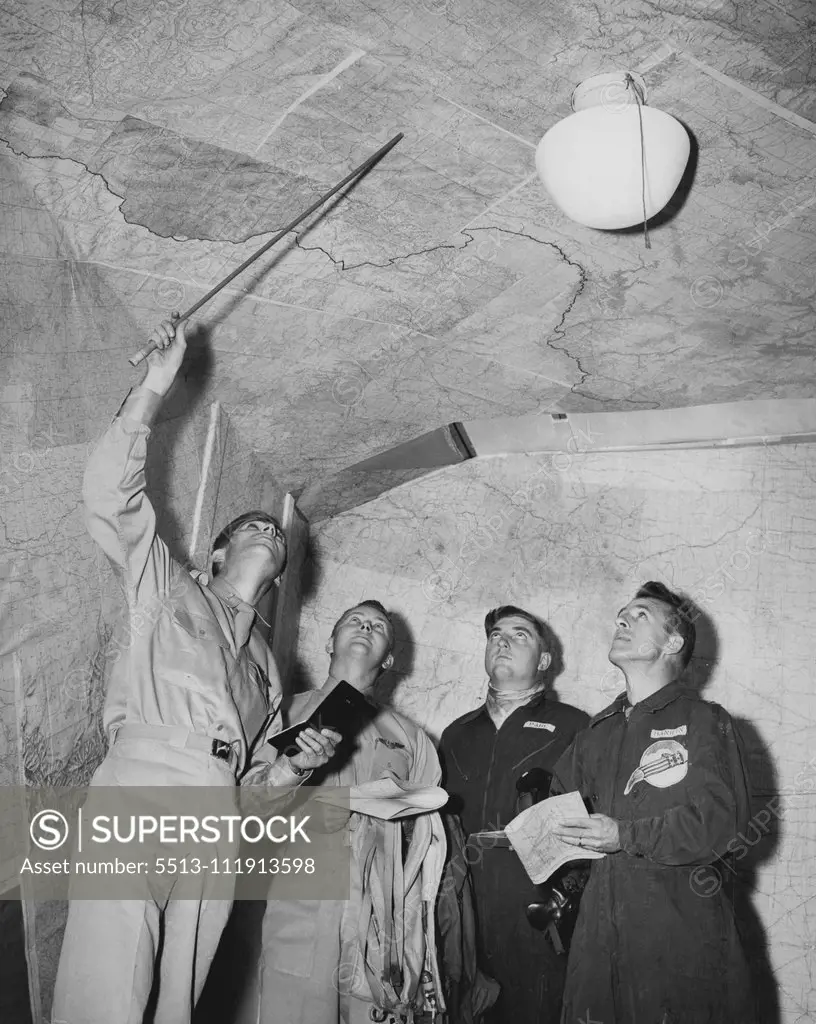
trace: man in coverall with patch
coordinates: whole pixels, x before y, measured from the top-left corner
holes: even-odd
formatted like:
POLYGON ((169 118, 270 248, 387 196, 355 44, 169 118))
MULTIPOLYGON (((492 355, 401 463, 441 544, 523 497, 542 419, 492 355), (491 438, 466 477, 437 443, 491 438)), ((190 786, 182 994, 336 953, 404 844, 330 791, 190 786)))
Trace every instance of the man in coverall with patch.
MULTIPOLYGON (((230 523, 215 541, 211 583, 204 574, 197 579, 176 562, 156 532, 156 516, 145 492, 145 459, 151 424, 180 367, 186 347, 183 326, 166 320, 151 336, 157 343, 142 384, 130 393, 91 456, 85 474, 83 491, 88 529, 109 560, 126 594, 131 630, 125 655, 113 665, 103 716, 110 747, 90 786, 235 787, 237 781, 291 788, 331 757, 339 735, 308 730, 299 740, 300 752, 289 760, 252 762, 253 753, 280 724, 273 720, 282 696, 274 660, 259 630, 254 632, 255 606, 281 574, 287 557, 284 536, 274 517, 262 512, 251 512, 230 523)), ((206 899, 206 873, 200 874, 200 892, 188 874, 183 898, 174 898, 174 880, 150 889, 150 898, 139 900, 72 900, 57 975, 52 1020, 72 1024, 140 1024, 157 970, 160 974, 154 1024, 183 1024, 190 1019, 232 905, 228 899, 206 899)))
MULTIPOLYGON (((489 680, 486 704, 452 722, 443 733, 440 746, 446 788, 452 797, 448 809, 459 814, 466 834, 502 829, 518 812, 518 782, 529 771, 549 772, 589 717, 575 707, 555 701, 547 691, 545 674, 551 663, 550 638, 545 624, 524 609, 509 605, 491 610, 485 618, 485 667, 489 680)), ((515 853, 506 847, 476 848, 470 843, 468 854, 476 900, 480 968, 502 986, 496 1004, 485 1011, 484 1021, 493 1024, 549 1024, 559 1018, 566 959, 557 955, 544 933, 533 928, 526 917, 527 906, 541 899, 539 889, 533 884, 515 853)))
MULTIPOLYGON (((348 826, 351 851, 351 880, 349 901, 291 901, 270 899, 263 924, 260 1024, 363 1024, 433 1020, 433 1005, 426 995, 441 992, 436 959, 433 913, 445 855, 445 843, 440 816, 433 811, 397 821, 385 821, 357 813, 350 815, 337 808, 331 830, 348 826)), ((343 679, 372 701, 374 716, 352 739, 342 742, 331 764, 311 778, 310 785, 354 787, 373 780, 390 779, 429 787, 439 785, 441 773, 435 749, 423 730, 398 713, 374 702, 371 695, 376 678, 393 663, 394 630, 389 615, 378 601, 364 601, 346 611, 335 624, 327 649, 330 656, 328 680, 321 690, 296 695, 288 712, 288 725, 306 719, 318 700, 343 679)))
POLYGON ((618 614, 609 659, 626 677, 626 691, 594 718, 556 765, 552 793, 579 791, 592 812, 588 818, 563 821, 558 833, 566 843, 607 854, 592 865, 569 952, 562 1024, 592 1021, 607 1024, 752 1024, 755 1018, 750 979, 729 899, 711 879, 718 877, 710 865, 729 852, 729 843, 746 827, 750 808, 746 780, 733 722, 722 706, 705 701, 678 680, 694 652, 695 628, 684 601, 660 583, 650 582, 618 614))

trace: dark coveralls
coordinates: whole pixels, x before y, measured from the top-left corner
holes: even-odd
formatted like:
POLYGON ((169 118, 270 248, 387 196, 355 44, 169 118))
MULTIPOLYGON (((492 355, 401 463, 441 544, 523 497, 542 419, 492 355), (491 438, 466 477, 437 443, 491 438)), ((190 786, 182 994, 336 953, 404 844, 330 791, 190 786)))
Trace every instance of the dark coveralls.
POLYGON ((755 1020, 750 979, 735 925, 731 905, 720 884, 729 871, 718 859, 748 823, 749 805, 746 778, 732 722, 725 709, 675 682, 635 705, 628 719, 625 693, 595 717, 556 766, 553 792, 579 790, 592 810, 619 820, 622 850, 592 863, 590 878, 582 898, 568 961, 562 1024, 596 1020, 608 1024, 751 1024, 755 1020))
MULTIPOLYGON (((550 771, 578 732, 586 726, 589 716, 571 706, 553 701, 542 694, 516 710, 497 729, 484 706, 457 719, 443 733, 440 745, 445 787, 452 797, 448 808, 460 814, 465 833, 501 829, 516 815, 516 781, 533 767, 550 771)), ((532 928, 525 917, 527 905, 541 898, 512 849, 498 847, 481 851, 480 858, 472 846, 469 851, 478 918, 480 966, 502 986, 498 1001, 483 1019, 486 1024, 547 1024, 558 1021, 566 958, 557 956, 543 933, 532 928)))

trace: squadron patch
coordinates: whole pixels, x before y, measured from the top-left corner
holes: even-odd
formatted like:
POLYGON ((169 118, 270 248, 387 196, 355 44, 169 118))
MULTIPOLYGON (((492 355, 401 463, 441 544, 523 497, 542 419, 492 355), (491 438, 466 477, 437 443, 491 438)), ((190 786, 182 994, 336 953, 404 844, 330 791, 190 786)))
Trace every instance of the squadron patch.
POLYGON ((688 750, 674 739, 660 739, 648 746, 642 754, 639 766, 631 775, 624 790, 624 795, 628 795, 639 782, 644 781, 658 788, 666 788, 682 780, 688 773, 688 750))

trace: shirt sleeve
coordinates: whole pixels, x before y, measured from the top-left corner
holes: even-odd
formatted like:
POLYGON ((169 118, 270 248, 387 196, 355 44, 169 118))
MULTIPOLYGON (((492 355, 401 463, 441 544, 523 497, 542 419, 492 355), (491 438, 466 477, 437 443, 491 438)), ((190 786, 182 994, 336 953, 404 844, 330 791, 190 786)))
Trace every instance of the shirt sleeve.
POLYGON ((450 740, 449 727, 443 731, 439 742, 438 753, 438 759, 440 763, 443 782, 443 784, 447 790, 451 779, 450 752, 449 747, 450 740))
POLYGON ((270 654, 267 674, 270 679, 271 689, 269 703, 270 714, 265 728, 254 745, 249 765, 240 780, 240 786, 266 786, 293 789, 305 781, 312 773, 299 774, 294 771, 287 757, 279 752, 268 740, 283 729, 283 717, 281 711, 282 696, 276 668, 270 654))
POLYGON ((578 790, 583 796, 582 783, 580 742, 577 736, 558 760, 553 768, 549 796, 560 795, 578 790))
POLYGON ((415 783, 419 783, 429 786, 440 786, 442 774, 439 758, 435 749, 429 738, 422 728, 418 728, 416 734, 414 756, 410 770, 409 781, 415 783))
POLYGON ((629 855, 646 858, 656 863, 677 866, 705 864, 727 853, 729 844, 747 825, 750 807, 746 774, 740 749, 731 718, 725 710, 715 705, 703 705, 713 712, 707 725, 698 719, 693 731, 702 734, 696 742, 691 741, 692 726, 689 727, 689 766, 683 801, 661 815, 619 822, 621 848, 629 855))
POLYGON ((294 789, 306 780, 313 773, 309 772, 299 776, 292 768, 287 757, 280 754, 270 743, 265 743, 253 758, 249 767, 240 780, 240 786, 264 786, 285 789, 294 789))
POLYGON ((178 569, 167 547, 156 533, 156 516, 145 490, 145 465, 150 424, 161 402, 161 396, 143 387, 128 395, 119 413, 95 447, 88 461, 83 480, 83 496, 86 524, 91 536, 104 552, 121 581, 131 605, 168 593, 175 573, 178 569))

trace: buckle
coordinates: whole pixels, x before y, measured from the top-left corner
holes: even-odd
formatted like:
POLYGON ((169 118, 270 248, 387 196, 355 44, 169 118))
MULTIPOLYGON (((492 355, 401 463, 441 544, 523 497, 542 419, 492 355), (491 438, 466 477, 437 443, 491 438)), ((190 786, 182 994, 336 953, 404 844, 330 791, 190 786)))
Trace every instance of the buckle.
POLYGON ((232 749, 231 744, 226 741, 218 739, 213 739, 212 742, 211 752, 212 756, 225 761, 229 761, 230 759, 232 749))

